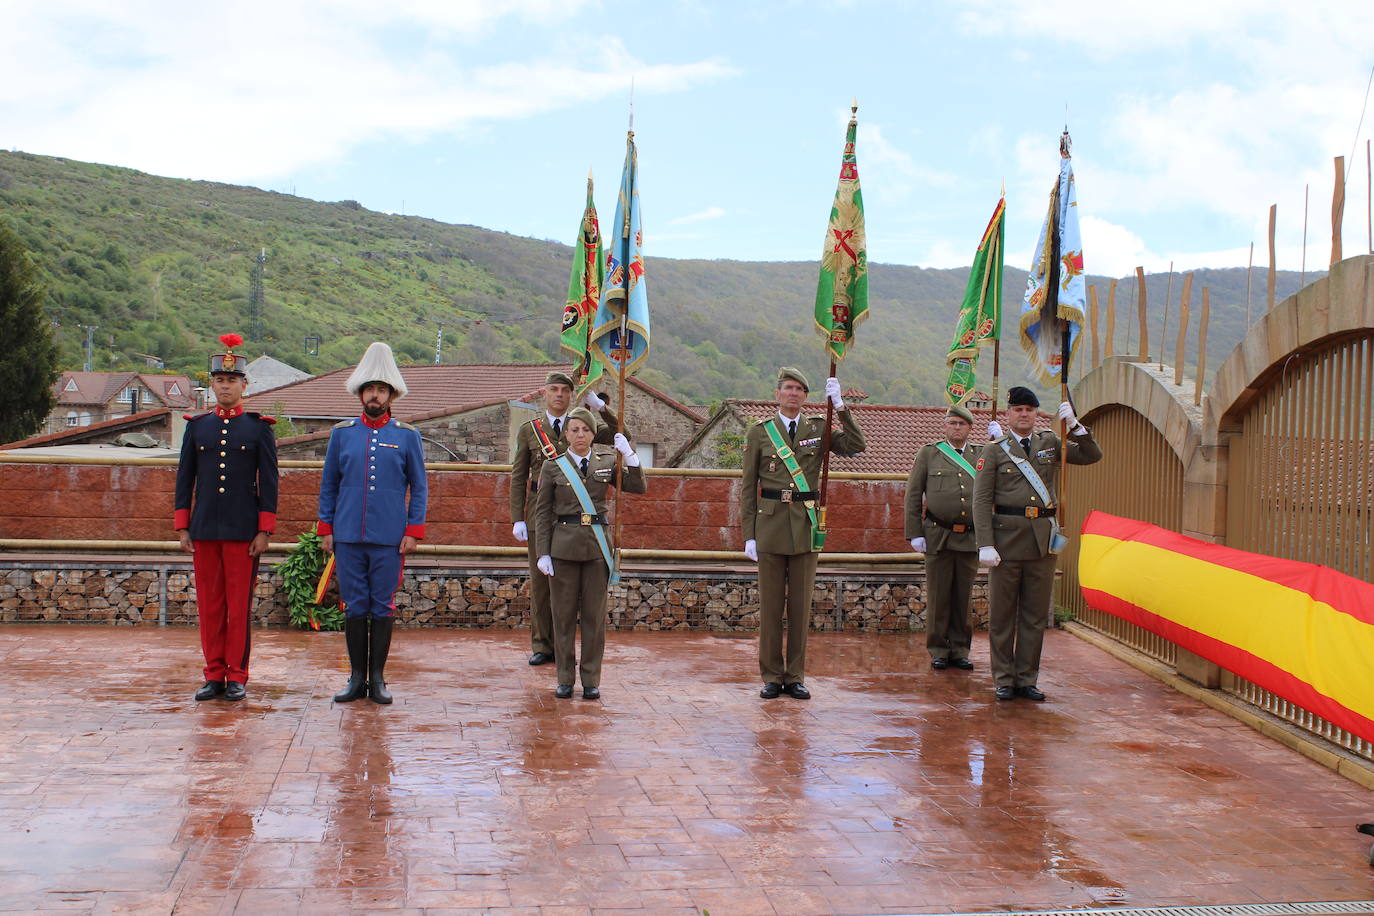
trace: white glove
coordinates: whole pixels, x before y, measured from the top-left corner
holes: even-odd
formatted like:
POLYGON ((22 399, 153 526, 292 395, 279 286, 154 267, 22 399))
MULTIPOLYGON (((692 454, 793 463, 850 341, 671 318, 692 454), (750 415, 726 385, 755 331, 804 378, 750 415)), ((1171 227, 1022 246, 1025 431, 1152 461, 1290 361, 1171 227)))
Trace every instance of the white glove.
POLYGON ((613 438, 614 446, 625 459, 625 464, 629 467, 637 467, 640 463, 640 459, 627 438, 621 433, 616 433, 613 438))
POLYGON ((831 377, 826 380, 825 387, 826 395, 833 405, 836 410, 842 410, 846 408, 842 400, 840 384, 837 378, 831 377))
POLYGON ((910 540, 911 549, 915 552, 922 553, 926 553, 926 539, 923 537, 918 537, 910 540))
POLYGON ((516 540, 522 543, 528 542, 528 531, 526 522, 522 521, 514 522, 512 529, 512 533, 516 540))
POLYGON ((1078 420, 1075 415, 1072 406, 1066 401, 1061 403, 1058 409, 1057 414, 1060 419, 1064 421, 1066 427, 1071 435, 1081 435, 1086 430, 1078 420))
POLYGON ((539 571, 549 577, 554 577, 554 565, 552 557, 549 554, 538 557, 536 565, 539 571))
POLYGON ((745 541, 744 552, 747 558, 754 562, 758 562, 758 556, 756 543, 756 539, 749 539, 745 541))
POLYGON ((584 405, 594 412, 599 412, 606 407, 606 401, 599 397, 595 392, 588 390, 585 395, 584 400, 584 405))
POLYGON ((992 441, 999 439, 1003 436, 1003 432, 1002 428, 998 422, 994 420, 989 422, 987 431, 988 441, 992 441))
POLYGON ((1001 557, 995 547, 985 547, 979 548, 979 557, 978 559, 979 565, 993 567, 1000 565, 1001 557))

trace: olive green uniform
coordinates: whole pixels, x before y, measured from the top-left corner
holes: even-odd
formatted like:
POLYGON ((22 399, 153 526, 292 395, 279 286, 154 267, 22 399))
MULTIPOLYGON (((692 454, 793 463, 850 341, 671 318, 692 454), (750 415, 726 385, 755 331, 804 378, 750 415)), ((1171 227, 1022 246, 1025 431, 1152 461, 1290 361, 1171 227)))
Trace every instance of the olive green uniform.
MULTIPOLYGON (((513 455, 509 497, 512 523, 525 522, 527 527, 527 549, 530 589, 531 652, 554 655, 549 587, 546 576, 537 570, 536 526, 531 495, 536 493, 541 470, 545 460, 543 449, 530 423, 519 425, 513 455)), ((608 408, 599 412, 603 424, 596 432, 595 443, 612 444, 618 421, 614 413, 608 408)), ((547 436, 560 454, 568 448, 565 422, 556 436, 545 410, 537 414, 547 436)))
MULTIPOLYGON (((989 572, 990 597, 989 614, 991 667, 995 686, 1032 687, 1037 684, 1044 630, 1048 620, 1057 556, 1049 552, 1052 523, 1039 496, 997 441, 984 447, 983 464, 976 475, 974 487, 974 521, 978 547, 994 546, 1002 561, 989 572)), ((1043 482, 1052 500, 1056 500, 1060 439, 1051 431, 1032 432, 1027 450, 1014 435, 1006 437, 1014 456, 1027 458, 1043 482)), ((1102 458, 1101 450, 1087 429, 1080 435, 1069 437, 1067 463, 1082 465, 1093 464, 1102 458)))
MULTIPOLYGON (((931 658, 954 660, 968 658, 972 636, 970 601, 978 564, 973 515, 973 477, 932 443, 925 446, 919 451, 907 481, 905 501, 905 531, 907 539, 925 537, 926 599, 926 644, 931 658)), ((966 443, 961 454, 965 461, 976 468, 981 452, 981 446, 966 443)))
MULTIPOLYGON (((764 421, 751 426, 747 432, 740 497, 740 510, 744 539, 757 541, 760 606, 759 664, 763 683, 793 684, 803 682, 806 641, 810 620, 817 555, 812 549, 812 527, 803 500, 790 497, 799 491, 765 430, 764 421), (784 604, 787 612, 786 658, 784 662, 783 634, 784 604)), ((799 416, 792 448, 812 494, 818 484, 823 455, 820 447, 824 416, 799 416)), ((842 456, 856 455, 864 449, 864 436, 847 408, 837 412, 842 428, 832 432, 829 451, 842 456)), ((785 442, 789 438, 786 425, 780 428, 785 442)))
MULTIPOLYGON (((546 581, 551 592, 553 654, 556 660, 558 684, 571 686, 574 682, 575 632, 580 627, 582 647, 580 678, 583 689, 599 688, 607 619, 606 599, 609 571, 592 526, 582 524, 583 506, 559 466, 550 460, 541 467, 535 510, 538 555, 553 557, 555 573, 551 580, 536 570, 538 578, 546 581)), ((585 486, 597 513, 604 516, 608 488, 615 484, 616 449, 593 446, 588 461, 585 486)), ((624 467, 620 487, 626 493, 645 493, 646 485, 642 467, 624 467)), ((578 459, 569 452, 568 457, 576 469, 578 459)), ((604 527, 609 545, 611 532, 609 526, 604 527)))

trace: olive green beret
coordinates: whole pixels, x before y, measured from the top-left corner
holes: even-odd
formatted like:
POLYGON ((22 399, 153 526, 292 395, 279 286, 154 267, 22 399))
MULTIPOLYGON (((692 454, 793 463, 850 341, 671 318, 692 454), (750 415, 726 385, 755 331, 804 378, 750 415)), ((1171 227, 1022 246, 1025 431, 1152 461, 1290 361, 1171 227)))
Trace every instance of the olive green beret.
POLYGON ((971 411, 962 405, 953 405, 948 408, 946 417, 957 417, 966 421, 971 425, 974 423, 974 417, 971 411))
POLYGON ((553 384, 562 384, 572 388, 574 385, 572 378, 565 372, 555 370, 548 373, 545 383, 546 385, 553 384))
POLYGON ((582 420, 594 433, 603 425, 590 410, 584 407, 577 407, 568 412, 565 419, 565 429, 567 423, 574 419, 582 420))
POLYGON ((810 391, 809 384, 805 376, 797 369, 790 367, 781 367, 778 372, 777 384, 780 387, 783 381, 787 379, 791 379, 801 384, 808 393, 810 391))

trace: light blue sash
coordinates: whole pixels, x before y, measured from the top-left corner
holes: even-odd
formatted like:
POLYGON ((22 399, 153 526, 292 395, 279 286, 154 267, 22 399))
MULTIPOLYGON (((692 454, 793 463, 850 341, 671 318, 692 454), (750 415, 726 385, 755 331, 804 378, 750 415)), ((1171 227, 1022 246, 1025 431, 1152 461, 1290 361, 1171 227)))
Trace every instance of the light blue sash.
MULTIPOLYGON (((555 461, 578 499, 584 514, 591 515, 598 514, 580 473, 575 469, 566 452, 557 457, 555 461)), ((615 584, 620 581, 620 573, 603 524, 590 524, 609 571, 609 584, 615 584)))

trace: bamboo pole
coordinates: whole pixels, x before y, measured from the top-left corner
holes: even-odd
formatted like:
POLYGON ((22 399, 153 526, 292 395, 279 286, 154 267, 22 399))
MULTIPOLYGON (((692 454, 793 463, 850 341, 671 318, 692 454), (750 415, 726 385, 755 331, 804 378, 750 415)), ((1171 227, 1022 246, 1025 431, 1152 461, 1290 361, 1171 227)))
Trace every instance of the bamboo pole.
POLYGON ((1114 339, 1115 329, 1115 296, 1118 280, 1113 278, 1109 285, 1105 334, 1105 358, 1112 358, 1115 353, 1114 339))
POLYGON ((1099 327, 1099 305, 1096 285, 1092 285, 1088 288, 1090 304, 1091 338, 1091 364, 1094 369, 1100 367, 1099 327))
POLYGON ((1194 274, 1190 272, 1184 278, 1180 305, 1179 324, 1176 349, 1174 356, 1174 386, 1181 386, 1183 378, 1186 355, 1187 334, 1190 314, 1190 304, 1191 290, 1194 274))
POLYGON ((1148 361, 1149 355, 1149 337, 1147 317, 1147 296, 1145 274, 1143 266, 1138 266, 1136 270, 1137 284, 1137 305, 1138 321, 1140 332, 1138 355, 1141 361, 1148 361))
POLYGON ((1163 371, 1166 355, 1165 346, 1168 339, 1167 327, 1171 301, 1173 272, 1174 262, 1170 261, 1166 293, 1166 300, 1163 315, 1163 320, 1160 338, 1161 350, 1158 367, 1159 371, 1163 371))
POLYGON ((1194 396, 1194 403, 1196 407, 1201 405, 1206 365, 1206 352, 1207 336, 1210 313, 1210 303, 1209 288, 1204 286, 1202 292, 1202 304, 1200 317, 1198 351, 1194 396))
POLYGON ((1345 185, 1344 156, 1337 156, 1334 160, 1335 179, 1333 189, 1332 211, 1331 215, 1332 223, 1332 243, 1330 265, 1336 265, 1342 258, 1342 232, 1345 201, 1345 185))
POLYGON ((1267 286, 1267 297, 1266 312, 1272 311, 1275 305, 1276 277, 1276 252, 1275 241, 1277 204, 1273 204, 1270 209, 1268 227, 1269 267, 1267 286))

